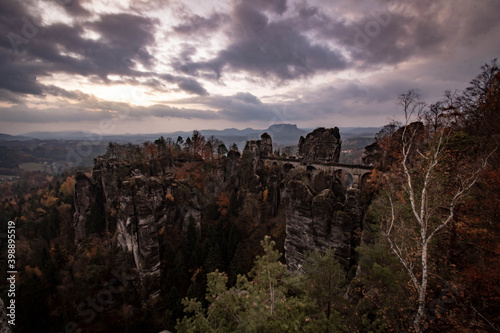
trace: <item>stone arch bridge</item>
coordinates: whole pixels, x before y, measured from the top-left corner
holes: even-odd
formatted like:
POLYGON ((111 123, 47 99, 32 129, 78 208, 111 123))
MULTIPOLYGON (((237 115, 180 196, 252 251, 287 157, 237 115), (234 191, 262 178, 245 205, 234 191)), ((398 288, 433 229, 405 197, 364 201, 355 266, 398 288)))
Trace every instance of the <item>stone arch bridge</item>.
POLYGON ((339 163, 312 161, 308 162, 301 159, 268 157, 261 158, 261 159, 267 167, 277 166, 281 168, 286 172, 288 172, 293 169, 305 170, 314 173, 322 171, 328 174, 336 174, 344 183, 347 188, 359 188, 362 182, 371 174, 373 167, 364 165, 343 164, 339 163))

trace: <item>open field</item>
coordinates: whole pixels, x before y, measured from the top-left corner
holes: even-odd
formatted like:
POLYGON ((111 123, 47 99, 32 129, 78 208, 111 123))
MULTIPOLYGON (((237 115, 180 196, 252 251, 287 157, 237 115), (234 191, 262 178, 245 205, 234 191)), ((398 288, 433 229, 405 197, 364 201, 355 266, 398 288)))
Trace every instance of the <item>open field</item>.
POLYGON ((49 166, 42 163, 30 162, 25 162, 27 163, 23 163, 19 164, 19 168, 24 171, 43 171, 50 167, 49 166))

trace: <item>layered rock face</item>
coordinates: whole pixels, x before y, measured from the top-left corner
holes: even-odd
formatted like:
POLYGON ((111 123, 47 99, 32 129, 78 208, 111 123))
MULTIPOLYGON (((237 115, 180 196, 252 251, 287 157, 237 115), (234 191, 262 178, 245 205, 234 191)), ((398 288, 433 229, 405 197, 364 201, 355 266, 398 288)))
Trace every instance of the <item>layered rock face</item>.
POLYGON ((244 152, 249 151, 253 153, 256 157, 263 158, 272 155, 272 140, 270 135, 266 133, 263 133, 260 140, 253 140, 247 141, 246 146, 245 144, 244 152))
POLYGON ((365 165, 381 168, 383 164, 383 150, 379 145, 378 143, 374 142, 374 143, 365 147, 362 156, 362 164, 365 165))
POLYGON ((8 323, 8 319, 6 310, 2 299, 0 299, 0 333, 11 333, 11 330, 8 323))
MULTIPOLYGON (((307 173, 286 183, 285 201, 286 205, 286 226, 285 257, 289 269, 301 271, 305 253, 316 248, 324 250, 330 247, 336 251, 337 258, 347 271, 355 262, 355 254, 354 249, 359 241, 355 233, 362 228, 362 222, 366 206, 362 199, 362 192, 357 189, 347 189, 341 185, 342 172, 319 173, 306 169, 307 173)), ((338 163, 341 149, 341 140, 338 128, 318 128, 304 138, 300 139, 298 146, 298 157, 303 159, 302 162, 333 162, 338 163)))
POLYGON ((271 156, 273 151, 272 148, 272 140, 268 133, 263 133, 260 140, 251 140, 247 142, 243 151, 243 173, 252 173, 256 174, 263 166, 260 159, 271 156), (252 165, 252 171, 245 167, 249 161, 252 165))
MULTIPOLYGON (((159 295, 160 285, 160 244, 158 233, 163 228, 175 228, 181 230, 186 230, 188 222, 192 220, 199 226, 202 210, 206 208, 208 200, 202 193, 185 185, 182 180, 178 180, 168 175, 168 170, 164 169, 160 172, 162 176, 145 176, 141 171, 121 162, 110 160, 96 159, 92 177, 79 173, 76 177, 74 200, 76 213, 74 217, 75 235, 77 242, 81 243, 94 233, 99 232, 104 232, 112 236, 127 255, 128 264, 137 270, 140 280, 140 286, 149 298, 153 298, 159 295), (177 195, 183 197, 182 202, 174 203, 174 199, 177 195)), ((228 174, 227 180, 235 178, 228 174)), ((234 162, 229 160, 229 165, 234 162)), ((219 177, 224 178, 224 174, 219 177)))
POLYGON ((86 221, 90 213, 91 204, 90 199, 91 201, 90 188, 92 183, 90 179, 83 173, 78 173, 76 177, 74 196, 75 216, 74 215, 75 238, 79 242, 87 238, 87 234, 86 221))
POLYGON ((316 129, 305 137, 301 137, 298 144, 297 155, 298 158, 302 158, 306 162, 312 161, 319 162, 329 162, 338 163, 341 151, 341 141, 339 129, 337 127, 328 129, 322 128, 318 128, 316 129))
POLYGON ((362 162, 364 165, 376 167, 380 170, 386 170, 391 165, 396 162, 398 158, 397 155, 401 150, 401 146, 402 142, 412 140, 414 145, 416 145, 423 150, 424 123, 420 122, 413 122, 396 130, 396 132, 391 134, 389 132, 389 137, 383 138, 380 141, 385 141, 386 149, 382 149, 379 142, 375 142, 365 147, 362 157, 362 162))
POLYGON ((116 239, 124 251, 129 254, 130 260, 136 268, 139 274, 142 285, 144 286, 150 297, 158 296, 160 287, 159 283, 160 279, 160 261, 158 231, 168 221, 168 208, 166 202, 163 184, 157 179, 153 177, 149 179, 142 175, 138 175, 122 183, 121 195, 119 201, 119 208, 117 214, 117 220, 116 239))
POLYGON ((347 191, 347 196, 343 197, 335 194, 331 189, 325 189, 317 194, 301 181, 293 180, 287 184, 286 193, 286 226, 285 257, 289 269, 301 271, 305 253, 316 248, 324 250, 330 247, 336 250, 336 256, 346 269, 350 267, 354 252, 355 243, 354 236, 354 231, 361 226, 362 218, 362 212, 360 200, 360 191, 353 189, 347 191))

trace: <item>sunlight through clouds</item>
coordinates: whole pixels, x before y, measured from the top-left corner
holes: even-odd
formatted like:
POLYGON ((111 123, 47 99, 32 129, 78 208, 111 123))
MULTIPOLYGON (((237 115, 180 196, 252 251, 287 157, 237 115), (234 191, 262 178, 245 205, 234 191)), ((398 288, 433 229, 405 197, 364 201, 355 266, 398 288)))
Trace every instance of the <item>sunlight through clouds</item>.
MULTIPOLYGON (((84 102, 92 100, 115 102, 150 108, 150 115, 158 114, 157 107, 192 107, 234 127, 258 126, 275 118, 272 110, 277 107, 290 109, 289 121, 297 121, 299 126, 318 126, 326 116, 329 122, 344 126, 380 126, 394 114, 394 105, 386 102, 406 89, 418 88, 432 101, 440 97, 431 92, 463 88, 481 65, 498 56, 500 47, 492 42, 500 38, 499 8, 494 0, 477 2, 459 1, 450 6, 445 0, 432 2, 408 1, 338 1, 334 3, 317 0, 225 1, 133 1, 48 0, 30 4, 11 1, 0 4, 0 32, 7 37, 0 46, 0 73, 5 73, 0 80, 0 131, 8 132, 26 122, 22 117, 38 111, 29 109, 33 103, 51 106, 55 109, 64 108, 64 103, 82 105, 81 112, 85 112, 84 102), (251 109, 233 99, 241 93, 249 93, 263 102, 251 109), (24 112, 15 118, 8 107, 13 105, 24 112)), ((156 119, 163 127, 173 129, 187 124, 181 112, 156 119)), ((137 113, 137 131, 149 131, 148 119, 137 113)), ((206 125, 204 117, 190 116, 189 124, 201 128, 206 125)))

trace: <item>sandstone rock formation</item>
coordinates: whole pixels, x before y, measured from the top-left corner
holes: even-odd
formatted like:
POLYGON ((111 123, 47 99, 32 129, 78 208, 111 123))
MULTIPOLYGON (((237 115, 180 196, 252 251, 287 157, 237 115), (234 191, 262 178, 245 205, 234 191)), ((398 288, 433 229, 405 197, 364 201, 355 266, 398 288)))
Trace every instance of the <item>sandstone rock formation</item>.
MULTIPOLYGON (((199 235, 203 230, 202 221, 207 221, 208 210, 217 212, 217 198, 222 192, 236 194, 242 203, 241 209, 255 225, 269 223, 264 219, 275 219, 275 225, 273 236, 280 239, 284 247, 287 264, 290 269, 300 271, 305 252, 317 247, 321 249, 333 247, 339 260, 347 270, 353 265, 356 229, 360 227, 364 212, 360 190, 345 190, 341 179, 342 173, 335 169, 318 169, 308 166, 308 162, 338 162, 341 146, 341 141, 338 128, 319 128, 299 140, 298 154, 303 160, 284 161, 290 165, 278 166, 279 160, 273 157, 272 138, 266 133, 262 134, 261 139, 248 141, 242 154, 231 150, 225 158, 206 164, 202 161, 195 161, 180 151, 175 159, 171 156, 130 159, 96 158, 92 175, 77 173, 74 198, 75 209, 74 222, 77 243, 84 245, 87 238, 96 236, 111 239, 125 252, 129 266, 136 270, 142 294, 151 299, 159 295, 162 276, 160 249, 165 247, 168 237, 159 237, 170 232, 180 235, 187 233, 188 225, 193 222, 199 235)), ((248 232, 259 229, 252 225, 248 232)))
POLYGON ((166 201, 162 183, 157 179, 153 177, 149 179, 142 175, 138 175, 122 183, 121 193, 117 215, 117 223, 116 238, 122 249, 132 257, 134 266, 136 267, 140 277, 141 282, 150 297, 154 297, 159 294, 160 284, 160 264, 158 230, 166 223, 168 213, 166 205, 166 201))
POLYGON ((414 122, 399 128, 394 132, 387 133, 383 136, 378 138, 377 141, 365 147, 362 157, 362 162, 364 165, 376 167, 380 170, 386 170, 391 165, 397 161, 403 139, 406 141, 411 140, 418 148, 423 149, 423 142, 425 142, 422 137, 424 134, 424 124, 421 122, 414 122), (383 143, 386 149, 382 149, 381 145, 383 143))
POLYGON ((305 137, 301 137, 298 144, 297 155, 298 158, 302 158, 306 162, 312 161, 319 162, 329 162, 338 163, 340 157, 341 147, 341 141, 339 129, 336 127, 327 129, 323 128, 318 128, 316 129, 305 137))
POLYGON ((286 195, 286 229, 285 252, 285 256, 288 267, 293 270, 301 270, 301 264, 303 261, 305 252, 312 250, 315 244, 312 235, 312 202, 313 196, 310 190, 300 181, 290 181, 287 186, 286 195))
POLYGON ((363 216, 359 190, 352 189, 348 191, 344 202, 342 197, 336 196, 332 190, 326 189, 316 195, 302 181, 292 180, 287 184, 286 195, 286 225, 285 258, 289 269, 301 271, 305 253, 316 248, 325 250, 329 247, 335 249, 337 258, 347 270, 350 266, 354 254, 355 240, 354 231, 361 226, 363 216))
POLYGON ((78 173, 75 178, 76 180, 74 194, 75 218, 74 217, 75 235, 75 239, 79 242, 85 239, 87 235, 86 221, 89 215, 90 211, 90 202, 91 198, 90 191, 91 181, 86 175, 82 173, 78 173))
POLYGON ((10 327, 8 323, 8 319, 6 309, 5 307, 2 299, 0 299, 0 333, 11 333, 11 331, 10 327))
POLYGON ((256 157, 262 158, 267 157, 272 155, 272 140, 270 135, 266 133, 263 133, 260 140, 251 140, 247 141, 245 146, 244 151, 249 151, 253 153, 256 157))
POLYGON ((370 145, 366 146, 363 152, 362 157, 362 163, 363 165, 372 166, 379 168, 381 168, 383 163, 383 151, 379 144, 375 142, 370 145))
MULTIPOLYGON (((122 162, 97 158, 94 167, 91 178, 81 173, 77 174, 76 179, 74 198, 75 208, 74 223, 76 240, 80 243, 96 232, 106 232, 112 236, 127 255, 127 261, 132 268, 136 269, 139 276, 142 289, 149 298, 153 298, 159 295, 160 285, 160 246, 158 235, 160 229, 170 227, 180 230, 186 230, 188 223, 192 218, 199 229, 201 211, 207 206, 207 198, 199 191, 188 186, 181 180, 176 180, 168 175, 168 170, 163 168, 155 174, 151 175, 151 167, 154 163, 149 163, 150 170, 145 169, 147 176, 140 170, 122 162), (183 199, 174 206, 173 199, 180 195, 183 199)), ((234 178, 232 174, 233 161, 228 160, 230 170, 222 170, 222 174, 227 173, 228 180, 234 178)))

